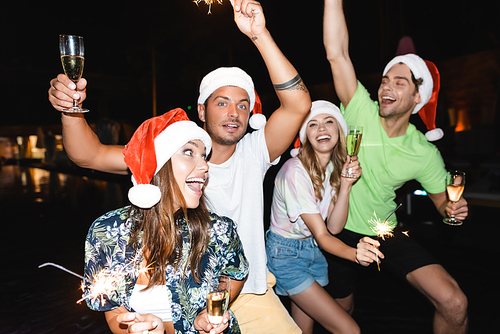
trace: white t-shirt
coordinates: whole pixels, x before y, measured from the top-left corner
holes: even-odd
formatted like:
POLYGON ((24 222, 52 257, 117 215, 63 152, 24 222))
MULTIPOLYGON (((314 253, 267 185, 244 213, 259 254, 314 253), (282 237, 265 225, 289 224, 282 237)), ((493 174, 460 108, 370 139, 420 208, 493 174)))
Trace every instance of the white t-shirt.
POLYGON ((275 178, 274 185, 273 198, 271 210, 271 223, 270 228, 272 232, 286 238, 296 239, 300 239, 311 236, 312 234, 300 216, 302 214, 311 214, 318 213, 322 216, 323 220, 327 218, 328 208, 335 192, 332 188, 329 181, 333 168, 332 161, 328 164, 323 183, 322 200, 317 200, 311 179, 298 157, 294 157, 285 162, 275 178))
POLYGON ((264 128, 245 135, 237 144, 235 152, 228 160, 219 165, 209 163, 209 180, 205 191, 208 208, 220 216, 230 217, 236 224, 238 233, 250 265, 249 274, 241 293, 264 294, 267 290, 267 269, 264 232, 264 204, 263 181, 266 173, 271 165, 278 163, 279 158, 271 163, 265 139, 264 128))

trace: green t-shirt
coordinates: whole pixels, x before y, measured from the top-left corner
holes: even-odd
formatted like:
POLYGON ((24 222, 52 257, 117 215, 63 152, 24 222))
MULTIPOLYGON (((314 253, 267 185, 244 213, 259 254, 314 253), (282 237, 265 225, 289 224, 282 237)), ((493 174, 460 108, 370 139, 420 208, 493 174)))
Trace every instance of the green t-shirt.
MULTIPOLYGON (((350 195, 349 214, 345 228, 354 232, 367 235, 375 235, 369 222, 375 215, 383 221, 397 206, 394 200, 396 196, 395 191, 405 184, 409 180, 417 180, 428 193, 440 193, 446 190, 445 176, 446 172, 443 160, 436 146, 428 142, 426 137, 410 123, 405 135, 394 138, 389 138, 380 122, 378 102, 373 101, 364 86, 358 82, 358 89, 346 108, 341 105, 341 110, 348 124, 363 126, 363 134, 360 149, 358 155, 362 171, 362 177, 353 185, 350 195)), ((390 220, 396 222, 396 214, 390 220)))

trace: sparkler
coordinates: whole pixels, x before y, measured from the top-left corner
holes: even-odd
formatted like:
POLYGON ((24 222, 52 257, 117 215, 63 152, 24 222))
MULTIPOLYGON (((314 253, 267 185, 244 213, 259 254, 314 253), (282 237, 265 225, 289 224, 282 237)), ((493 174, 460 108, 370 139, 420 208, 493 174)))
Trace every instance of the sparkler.
MULTIPOLYGON (((384 221, 377 217, 376 213, 374 211, 374 218, 370 218, 368 222, 371 226, 371 230, 379 237, 385 241, 385 238, 394 237, 393 230, 396 226, 396 222, 389 221, 389 218, 402 206, 401 202, 388 216, 384 221)), ((380 267, 378 255, 378 251, 376 255, 377 257, 377 267, 380 272, 380 267)))
MULTIPOLYGON (((149 270, 152 264, 146 267, 140 269, 136 269, 135 264, 137 264, 142 255, 142 251, 138 251, 134 257, 118 270, 112 270, 108 268, 104 268, 91 278, 92 286, 87 288, 90 290, 88 295, 83 297, 75 303, 80 303, 86 299, 90 299, 94 301, 100 298, 101 302, 101 306, 105 304, 104 295, 109 296, 116 291, 119 281, 131 273, 136 276, 149 270)), ((84 277, 61 266, 50 262, 37 266, 40 268, 47 266, 53 266, 81 279, 82 279, 81 288, 83 292, 86 286, 83 281, 84 277)), ((126 282, 127 284, 131 282, 126 282)))
POLYGON ((211 8, 212 4, 213 4, 217 1, 218 4, 222 5, 222 0, 194 0, 192 1, 198 6, 199 3, 203 1, 209 8, 208 13, 209 14, 211 14, 211 8))
MULTIPOLYGON (((104 268, 90 279, 92 286, 87 288, 90 290, 88 295, 81 298, 81 299, 76 302, 79 303, 86 299, 90 299, 94 301, 100 298, 102 307, 105 303, 104 295, 109 296, 116 291, 120 281, 129 274, 136 276, 149 270, 152 264, 146 267, 140 269, 136 269, 135 264, 137 264, 142 255, 142 251, 138 251, 134 257, 122 267, 118 270, 112 270, 108 268, 104 268)), ((86 287, 82 281, 81 288, 83 292, 86 287)), ((132 282, 127 282, 124 284, 129 284, 132 282)))
POLYGON ((83 280, 84 278, 84 277, 78 274, 63 267, 59 265, 49 262, 42 264, 37 267, 40 268, 47 266, 53 266, 64 271, 73 275, 83 280))

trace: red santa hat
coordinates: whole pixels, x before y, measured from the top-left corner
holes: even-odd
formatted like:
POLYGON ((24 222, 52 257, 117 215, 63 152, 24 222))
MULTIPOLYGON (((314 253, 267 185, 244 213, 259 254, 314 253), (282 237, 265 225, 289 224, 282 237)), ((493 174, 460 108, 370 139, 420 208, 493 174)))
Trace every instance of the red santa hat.
POLYGON ((152 179, 156 174, 172 156, 176 152, 190 140, 200 140, 205 144, 207 156, 210 152, 212 144, 209 135, 195 123, 189 120, 184 110, 180 108, 176 108, 160 116, 151 118, 142 123, 135 132, 123 152, 125 161, 132 173, 132 181, 134 185, 129 191, 128 196, 131 203, 141 208, 150 208, 159 202, 161 197, 160 189, 156 186, 150 184, 152 179))
POLYGON ((225 86, 235 86, 244 89, 248 94, 250 101, 250 109, 253 114, 250 118, 249 125, 254 129, 259 129, 266 124, 266 118, 262 113, 262 109, 260 99, 255 90, 252 78, 244 71, 237 67, 221 67, 207 74, 202 80, 199 90, 198 104, 204 104, 210 95, 219 88, 225 86))
POLYGON ((313 101, 309 114, 303 122, 300 130, 296 139, 294 143, 294 149, 290 150, 290 155, 293 157, 297 156, 301 145, 304 141, 306 137, 306 131, 307 125, 311 119, 320 114, 326 113, 332 115, 337 121, 339 125, 344 133, 344 137, 348 134, 347 129, 347 124, 341 112, 337 106, 332 103, 328 101, 321 100, 313 101))
POLYGON ((416 106, 412 112, 413 115, 418 112, 427 127, 428 131, 425 135, 428 141, 435 141, 442 138, 444 134, 441 128, 436 128, 435 123, 436 110, 437 106, 437 101, 440 85, 440 77, 437 68, 432 62, 423 60, 422 58, 414 54, 407 54, 394 57, 388 64, 387 64, 383 72, 383 76, 396 64, 403 63, 409 67, 416 79, 423 79, 422 83, 419 87, 421 102, 416 106))

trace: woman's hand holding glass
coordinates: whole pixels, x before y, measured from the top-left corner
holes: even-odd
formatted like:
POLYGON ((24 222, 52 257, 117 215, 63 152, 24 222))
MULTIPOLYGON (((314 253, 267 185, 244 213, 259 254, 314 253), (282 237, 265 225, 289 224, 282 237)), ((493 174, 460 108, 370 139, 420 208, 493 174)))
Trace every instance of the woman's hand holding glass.
POLYGON ((225 312, 223 319, 221 323, 217 325, 213 325, 210 321, 208 315, 207 309, 205 309, 197 315, 194 321, 194 328, 202 334, 208 333, 211 334, 217 334, 221 333, 228 327, 230 315, 229 317, 229 311, 225 312))
POLYGON ((362 170, 357 156, 349 156, 348 155, 347 160, 342 169, 342 174, 341 172, 342 179, 343 181, 347 181, 352 184, 353 183, 361 176, 362 172, 362 170))

